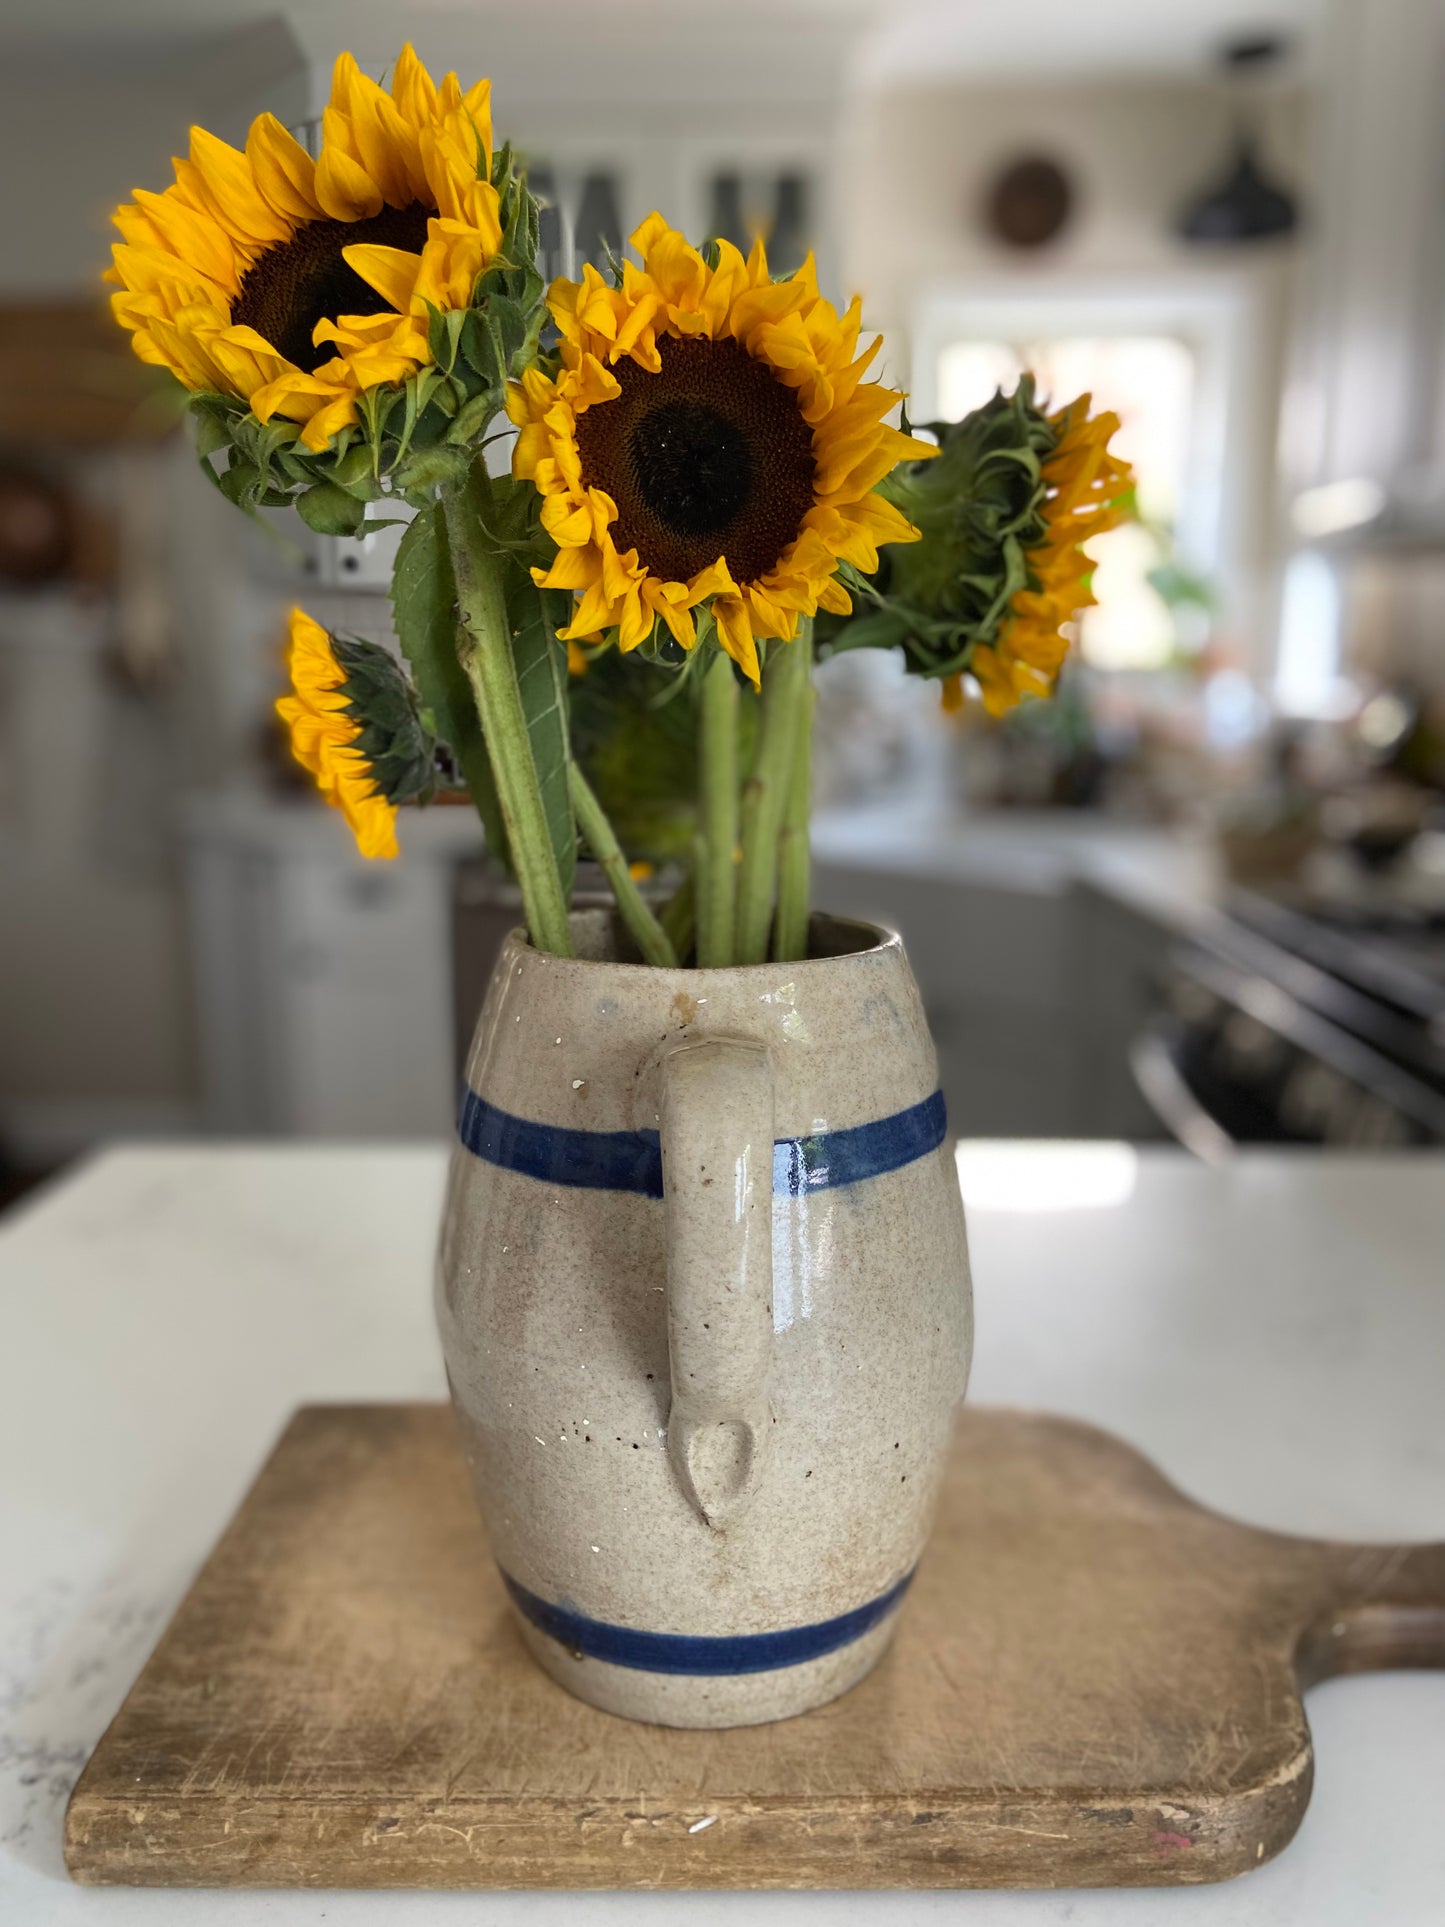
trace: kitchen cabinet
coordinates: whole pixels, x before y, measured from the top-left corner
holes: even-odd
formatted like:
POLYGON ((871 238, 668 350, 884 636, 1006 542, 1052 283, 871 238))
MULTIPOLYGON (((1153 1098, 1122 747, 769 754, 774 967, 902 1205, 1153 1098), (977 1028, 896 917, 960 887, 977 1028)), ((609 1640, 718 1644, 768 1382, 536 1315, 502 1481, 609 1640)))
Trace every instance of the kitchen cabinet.
POLYGON ((409 815, 402 827, 403 859, 369 864, 357 854, 339 817, 313 803, 234 797, 197 800, 185 822, 187 893, 199 1019, 203 1125, 212 1131, 261 1135, 406 1138, 443 1134, 455 1118, 456 1081, 451 959, 454 872, 458 861, 478 850, 481 835, 469 810, 442 808, 409 815))
POLYGON ((1208 849, 1183 835, 1049 813, 923 822, 866 811, 821 815, 816 826, 815 901, 841 913, 873 918, 902 931, 935 1036, 951 1126, 960 1136, 1049 1136, 1159 1138, 1161 1127, 1133 1084, 1128 1049, 1155 1004, 1169 948, 1211 906, 1218 889, 1208 849))

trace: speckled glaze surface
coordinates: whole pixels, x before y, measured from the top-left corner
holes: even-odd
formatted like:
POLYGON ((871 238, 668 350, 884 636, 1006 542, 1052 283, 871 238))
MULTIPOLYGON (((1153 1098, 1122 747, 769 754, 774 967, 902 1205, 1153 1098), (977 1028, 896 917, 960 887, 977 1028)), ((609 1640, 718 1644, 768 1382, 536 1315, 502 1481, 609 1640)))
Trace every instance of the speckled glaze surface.
POLYGON ((729 1726, 789 1717, 835 1697, 865 1675, 886 1648, 923 1546, 971 1350, 970 1292, 962 1211, 929 1034, 900 940, 868 926, 815 917, 807 963, 671 972, 616 961, 609 919, 591 911, 575 917, 576 959, 540 955, 514 934, 502 949, 471 1053, 438 1259, 437 1310, 453 1399, 484 1518, 531 1653, 568 1690, 616 1714, 681 1726, 729 1726))

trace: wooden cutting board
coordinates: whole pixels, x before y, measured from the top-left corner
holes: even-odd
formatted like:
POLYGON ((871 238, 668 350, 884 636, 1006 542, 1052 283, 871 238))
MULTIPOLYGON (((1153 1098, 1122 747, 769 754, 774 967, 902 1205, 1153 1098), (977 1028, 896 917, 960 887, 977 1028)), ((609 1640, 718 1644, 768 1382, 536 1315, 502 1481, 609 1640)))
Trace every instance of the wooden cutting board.
POLYGON ((1198 1508, 1123 1443, 1078 1423, 997 1409, 965 1413, 938 1520, 889 1657, 861 1686, 823 1710, 769 1727, 693 1733, 636 1725, 593 1710, 549 1682, 525 1655, 478 1523, 448 1409, 430 1406, 307 1407, 296 1416, 95 1752, 69 1803, 65 1856, 75 1879, 95 1883, 341 1887, 778 1888, 1137 1885, 1211 1881, 1251 1868, 1289 1842, 1309 1797, 1313 1763, 1300 1686, 1344 1670, 1445 1663, 1445 1546, 1363 1548, 1296 1540, 1246 1528, 1198 1508))

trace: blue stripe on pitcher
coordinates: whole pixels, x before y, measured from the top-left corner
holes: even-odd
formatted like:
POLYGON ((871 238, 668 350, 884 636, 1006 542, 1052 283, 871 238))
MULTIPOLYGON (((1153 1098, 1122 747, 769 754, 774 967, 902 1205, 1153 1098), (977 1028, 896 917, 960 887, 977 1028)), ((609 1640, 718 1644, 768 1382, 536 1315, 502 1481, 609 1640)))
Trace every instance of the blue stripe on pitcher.
MULTIPOLYGON (((655 1130, 600 1132, 556 1126, 517 1117, 468 1089, 464 1094, 458 1127, 461 1144, 485 1161, 553 1185, 635 1192, 658 1199, 663 1195, 660 1137, 655 1130)), ((942 1090, 906 1109, 868 1124, 777 1141, 774 1147, 773 1194, 794 1197, 822 1188, 856 1183, 901 1168, 941 1146, 948 1128, 942 1090)))
POLYGON ((662 1674, 721 1677, 754 1673, 794 1666, 839 1650, 872 1629, 898 1604, 914 1576, 911 1571, 883 1594, 862 1606, 825 1621, 763 1633, 717 1636, 656 1633, 607 1623, 541 1599, 503 1572, 502 1576, 517 1610, 533 1625, 574 1653, 636 1670, 662 1674))

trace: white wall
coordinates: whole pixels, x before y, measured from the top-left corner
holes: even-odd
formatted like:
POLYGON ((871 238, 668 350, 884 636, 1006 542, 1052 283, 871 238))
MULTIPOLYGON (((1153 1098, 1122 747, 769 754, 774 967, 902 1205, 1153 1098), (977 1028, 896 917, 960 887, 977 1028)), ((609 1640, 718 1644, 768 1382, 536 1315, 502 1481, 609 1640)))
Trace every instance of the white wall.
MULTIPOLYGON (((1201 272, 1231 272, 1239 256, 1211 258, 1174 240, 1170 229, 1179 210, 1223 164, 1229 135, 1228 100, 1214 84, 1154 78, 1124 82, 911 86, 855 95, 842 147, 850 197, 846 263, 853 281, 869 291, 870 318, 883 327, 906 326, 910 302, 922 286, 946 277, 990 277, 1024 271, 1039 279, 1148 272, 1195 263, 1201 272), (1050 154, 1072 175, 1077 187, 1074 218, 1055 243, 1028 255, 1004 248, 987 235, 980 214, 989 185, 1002 164, 1027 153, 1050 154)), ((1269 98, 1265 153, 1287 180, 1303 172, 1306 128, 1303 99, 1293 93, 1269 98)))
POLYGON ((10 186, 6 196, 5 247, 0 256, 0 301, 51 299, 97 291, 114 235, 108 224, 111 210, 137 186, 161 189, 170 181, 170 155, 185 153, 189 125, 200 122, 227 139, 240 140, 254 114, 266 108, 285 114, 298 108, 304 92, 300 51, 288 28, 274 19, 232 34, 120 43, 99 30, 56 51, 8 51, 0 55, 0 145, 10 186))

